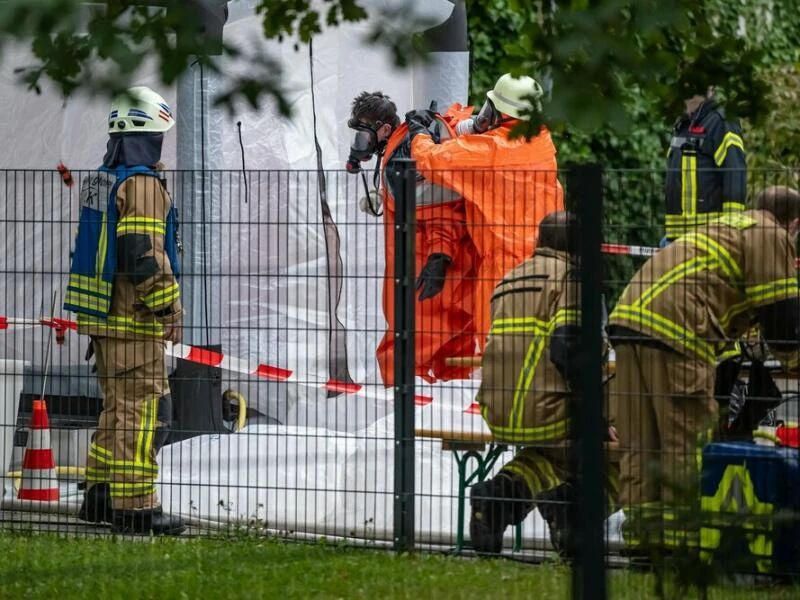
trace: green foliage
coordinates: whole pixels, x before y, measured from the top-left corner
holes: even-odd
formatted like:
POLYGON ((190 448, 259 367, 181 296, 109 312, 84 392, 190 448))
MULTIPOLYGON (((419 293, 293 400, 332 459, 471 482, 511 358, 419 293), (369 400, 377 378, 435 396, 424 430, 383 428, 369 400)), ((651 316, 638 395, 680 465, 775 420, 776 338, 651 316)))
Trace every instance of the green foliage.
MULTIPOLYGON (((0 44, 8 40, 29 41, 37 63, 16 69, 21 82, 37 93, 41 92, 43 79, 53 81, 64 96, 68 96, 79 88, 90 93, 112 96, 127 88, 133 74, 147 57, 154 57, 162 83, 170 85, 196 60, 210 71, 220 71, 215 55, 222 53, 249 64, 245 75, 225 74, 230 86, 219 94, 216 102, 231 109, 235 101, 244 100, 255 108, 266 98, 272 99, 283 114, 290 114, 280 63, 263 51, 239 48, 223 39, 221 44, 202 35, 202 0, 107 0, 101 3, 88 3, 77 0, 9 0, 0 4, 0 44)), ((291 41, 297 51, 325 28, 366 19, 367 13, 359 0, 326 0, 323 7, 310 0, 260 0, 255 9, 262 18, 264 37, 282 42, 291 41)), ((424 59, 425 49, 420 39, 410 32, 425 30, 431 23, 408 18, 408 11, 401 5, 384 10, 372 21, 366 40, 389 50, 399 67, 424 59)))
MULTIPOLYGON (((800 120, 795 109, 800 101, 800 47, 795 41, 800 25, 800 14, 783 3, 766 0, 727 1, 723 0, 636 2, 558 2, 555 17, 542 11, 539 2, 516 0, 468 1, 472 62, 471 103, 479 106, 496 78, 506 70, 552 80, 552 97, 544 115, 553 132, 560 163, 595 161, 606 167, 604 235, 608 241, 655 246, 663 235, 663 172, 672 123, 683 111, 682 98, 714 81, 720 88, 729 114, 748 116, 743 122, 750 174, 750 190, 761 188, 768 177, 774 183, 776 174, 753 170, 759 168, 783 169, 783 183, 796 183, 800 153, 800 120)), ((608 260, 609 301, 613 301, 642 259, 615 257, 608 260)), ((534 119, 527 133, 536 132, 539 121, 534 119)))

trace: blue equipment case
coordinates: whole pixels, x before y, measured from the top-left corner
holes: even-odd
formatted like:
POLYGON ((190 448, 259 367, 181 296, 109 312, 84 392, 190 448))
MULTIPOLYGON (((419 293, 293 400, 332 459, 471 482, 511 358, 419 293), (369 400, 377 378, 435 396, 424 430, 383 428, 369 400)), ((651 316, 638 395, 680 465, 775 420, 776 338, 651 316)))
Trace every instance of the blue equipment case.
POLYGON ((702 460, 701 489, 702 525, 700 538, 701 556, 708 561, 712 561, 727 572, 746 572, 796 576, 800 571, 800 449, 757 445, 750 442, 709 443, 703 450, 702 460))

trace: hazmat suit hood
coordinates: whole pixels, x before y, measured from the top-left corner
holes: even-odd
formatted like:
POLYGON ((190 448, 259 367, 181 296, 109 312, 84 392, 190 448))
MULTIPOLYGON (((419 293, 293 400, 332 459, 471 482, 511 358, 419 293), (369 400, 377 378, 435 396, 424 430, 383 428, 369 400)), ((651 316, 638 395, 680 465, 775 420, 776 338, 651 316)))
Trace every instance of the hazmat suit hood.
POLYGON ((154 167, 160 161, 164 136, 162 132, 144 132, 142 133, 118 133, 110 134, 107 146, 107 151, 103 160, 103 165, 110 168, 121 166, 131 167, 136 166, 154 167))

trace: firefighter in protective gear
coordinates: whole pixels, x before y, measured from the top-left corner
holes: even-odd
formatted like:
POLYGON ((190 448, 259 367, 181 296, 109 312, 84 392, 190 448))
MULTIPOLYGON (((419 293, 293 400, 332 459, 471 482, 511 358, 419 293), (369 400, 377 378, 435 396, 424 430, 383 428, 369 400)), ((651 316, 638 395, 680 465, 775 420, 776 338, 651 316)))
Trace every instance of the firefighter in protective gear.
POLYGON ((705 95, 698 95, 686 100, 686 113, 675 123, 667 156, 666 191, 666 242, 671 241, 697 227, 709 223, 725 213, 744 210, 746 199, 746 173, 745 152, 741 128, 738 123, 726 120, 723 112, 714 99, 712 87, 705 95))
MULTIPOLYGON (((523 137, 508 139, 511 130, 534 109, 542 95, 542 87, 532 77, 514 77, 506 73, 497 80, 474 121, 481 133, 465 133, 454 138, 438 139, 421 128, 412 141, 411 152, 420 173, 430 182, 451 190, 464 198, 465 226, 477 258, 473 284, 474 326, 480 348, 484 347, 490 326, 490 302, 496 285, 508 271, 533 254, 538 224, 546 215, 563 209, 563 191, 557 176, 556 150, 548 130, 542 127, 538 135, 528 140, 523 137)), ((460 105, 454 105, 452 111, 463 115, 464 110, 460 105)))
MULTIPOLYGON (((472 547, 478 552, 497 553, 501 551, 503 535, 507 526, 520 523, 543 497, 548 501, 538 507, 551 526, 551 538, 558 551, 573 555, 575 550, 557 515, 561 507, 552 503, 569 501, 568 489, 569 471, 567 441, 569 437, 568 402, 570 394, 580 392, 578 367, 580 286, 576 257, 579 240, 575 219, 570 213, 559 211, 548 215, 540 222, 538 245, 533 256, 510 271, 497 286, 491 302, 491 330, 482 361, 482 381, 477 397, 483 417, 497 442, 525 446, 494 478, 472 486, 470 531, 472 547)), ((617 470, 610 463, 608 471, 609 509, 614 504, 617 470)))
POLYGON ((179 534, 186 528, 182 520, 161 510, 154 485, 158 474, 157 453, 166 441, 172 408, 165 363, 165 341, 180 342, 183 311, 178 280, 180 269, 176 210, 159 172, 163 136, 176 123, 166 100, 147 87, 133 87, 113 101, 108 120, 109 139, 102 167, 82 180, 80 192, 80 217, 64 307, 77 313, 78 332, 92 336, 87 359, 94 355, 99 384, 103 394, 103 407, 87 458, 85 496, 78 517, 89 522, 110 522, 114 531, 136 533, 179 534))
MULTIPOLYGON (((445 365, 445 357, 474 354, 476 344, 472 299, 472 286, 477 258, 466 228, 466 214, 463 199, 452 191, 418 178, 416 189, 416 264, 418 299, 416 306, 415 373, 429 382, 468 377, 472 369, 445 365)), ((354 99, 349 127, 354 130, 349 162, 357 165, 376 154, 383 173, 382 185, 386 262, 383 296, 384 313, 387 323, 387 331, 377 349, 376 354, 384 385, 391 385, 394 378, 394 262, 395 183, 391 176, 393 160, 411 157, 409 129, 398 117, 396 105, 385 95, 379 92, 364 92, 354 99)), ((452 123, 467 115, 448 113, 441 115, 432 112, 431 131, 439 138, 453 137, 452 123)))
POLYGON ((800 309, 795 261, 795 237, 800 219, 800 193, 784 187, 772 187, 756 195, 754 209, 728 214, 681 237, 648 260, 628 284, 609 318, 609 330, 616 354, 616 377, 620 395, 616 422, 621 442, 620 499, 627 517, 623 532, 627 544, 647 549, 697 548, 699 528, 687 525, 680 512, 696 502, 698 448, 711 437, 719 409, 714 396, 716 361, 722 349, 758 323, 763 340, 788 369, 796 369, 800 336, 800 309))

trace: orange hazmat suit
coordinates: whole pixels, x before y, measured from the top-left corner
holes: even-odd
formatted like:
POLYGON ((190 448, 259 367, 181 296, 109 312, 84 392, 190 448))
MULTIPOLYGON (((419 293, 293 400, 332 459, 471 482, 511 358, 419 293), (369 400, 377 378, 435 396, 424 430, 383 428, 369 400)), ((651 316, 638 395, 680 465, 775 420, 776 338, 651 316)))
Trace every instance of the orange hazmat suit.
POLYGON ((445 358, 456 356, 468 356, 483 348, 490 324, 490 300, 495 286, 509 270, 531 256, 534 250, 538 224, 547 213, 563 209, 563 192, 557 177, 556 150, 546 129, 528 142, 523 138, 508 140, 508 134, 515 121, 485 133, 456 136, 453 127, 459 121, 472 115, 472 108, 453 104, 444 115, 437 115, 441 137, 439 144, 428 135, 420 134, 409 145, 407 125, 399 125, 388 140, 383 163, 383 187, 386 260, 383 299, 387 330, 376 351, 383 383, 392 386, 394 378, 394 237, 395 203, 391 188, 386 179, 386 167, 394 158, 411 155, 425 181, 417 181, 416 275, 420 272, 431 254, 442 253, 452 258, 442 291, 434 297, 415 302, 415 374, 429 382, 469 378, 472 368, 446 366, 445 358))

